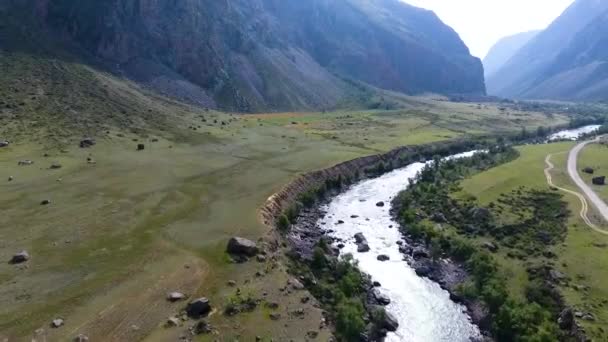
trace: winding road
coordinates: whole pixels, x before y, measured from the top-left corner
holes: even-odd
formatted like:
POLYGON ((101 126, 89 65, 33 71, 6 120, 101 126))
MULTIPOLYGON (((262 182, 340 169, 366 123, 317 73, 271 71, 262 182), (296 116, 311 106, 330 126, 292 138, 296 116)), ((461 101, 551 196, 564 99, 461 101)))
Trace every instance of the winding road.
POLYGON ((584 194, 561 187, 557 186, 553 183, 550 171, 554 168, 554 166, 551 161, 551 154, 547 155, 545 162, 548 166, 544 171, 549 185, 562 191, 578 197, 581 202, 581 210, 579 215, 590 228, 599 233, 608 235, 608 231, 601 229, 591 221, 588 217, 589 206, 587 201, 587 197, 604 220, 608 222, 608 205, 583 181, 578 172, 577 161, 579 152, 587 145, 590 143, 596 142, 600 139, 598 137, 594 140, 583 142, 577 145, 569 152, 567 166, 568 173, 573 181, 584 194))

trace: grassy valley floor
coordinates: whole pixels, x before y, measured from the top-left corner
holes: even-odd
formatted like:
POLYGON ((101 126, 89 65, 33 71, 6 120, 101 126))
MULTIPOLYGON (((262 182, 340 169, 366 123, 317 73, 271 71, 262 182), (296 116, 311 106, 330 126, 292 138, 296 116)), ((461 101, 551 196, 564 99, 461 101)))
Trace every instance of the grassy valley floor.
MULTIPOLYGON (((319 326, 323 317, 312 301, 306 304, 300 302, 305 293, 281 291, 289 279, 282 259, 233 265, 224 252, 228 238, 238 235, 255 240, 269 231, 258 219, 258 210, 267 198, 299 174, 403 145, 451 139, 472 134, 519 131, 523 125, 531 131, 537 127, 567 123, 566 116, 522 111, 503 112, 493 105, 454 103, 427 97, 416 98, 392 94, 400 108, 391 110, 338 110, 326 113, 296 113, 240 115, 196 108, 155 95, 131 83, 77 64, 18 55, 0 55, 3 69, 0 78, 0 139, 10 140, 12 145, 0 149, 0 259, 8 261, 14 253, 27 249, 32 259, 23 265, 0 264, 0 337, 15 341, 37 339, 66 340, 84 332, 93 340, 173 340, 186 333, 191 321, 176 329, 162 327, 168 316, 178 314, 184 305, 167 303, 165 293, 178 290, 192 296, 207 295, 216 309, 209 320, 219 333, 201 339, 250 340, 255 336, 285 340, 318 330, 323 341, 331 332, 319 326), (228 318, 221 312, 236 295, 238 288, 225 285, 233 279, 243 295, 262 300, 257 311, 228 318), (96 146, 81 150, 77 144, 84 135, 96 138, 96 146), (49 328, 52 318, 65 318, 65 326, 58 329, 49 328), (281 313, 281 320, 270 320, 269 313, 281 313), (267 302, 278 302, 278 310, 265 307, 267 302), (18 166, 18 161, 33 160, 33 165, 18 166), (303 308, 304 320, 292 313, 303 308), (136 144, 145 144, 145 150, 137 151, 136 144)), ((514 179, 512 172, 502 171, 512 185, 537 175, 520 172, 523 180, 514 179)), ((573 229, 584 246, 588 232, 573 221, 573 229)), ((592 287, 592 296, 579 299, 589 301, 601 295, 601 289, 592 287)), ((480 199, 495 191, 487 180, 480 199)), ((566 261, 576 266, 575 255, 566 261)), ((598 313, 598 325, 606 319, 598 313)), ((568 145, 553 145, 556 151, 568 145)), ((530 166, 542 170, 542 164, 530 166)))

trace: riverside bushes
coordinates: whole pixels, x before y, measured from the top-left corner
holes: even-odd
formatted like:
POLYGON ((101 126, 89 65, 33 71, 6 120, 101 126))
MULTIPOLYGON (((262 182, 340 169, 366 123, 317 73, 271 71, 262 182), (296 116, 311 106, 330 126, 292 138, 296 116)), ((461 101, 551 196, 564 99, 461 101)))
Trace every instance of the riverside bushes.
POLYGON ((526 301, 517 300, 509 291, 498 264, 492 254, 473 242, 478 237, 492 238, 503 248, 511 248, 527 255, 539 256, 551 245, 563 240, 566 230, 567 207, 558 193, 544 191, 520 189, 502 197, 504 201, 486 208, 477 207, 473 201, 463 201, 452 198, 450 194, 458 189, 458 182, 465 177, 515 159, 519 153, 512 148, 499 146, 491 149, 488 154, 480 154, 468 159, 444 161, 437 160, 422 171, 408 189, 400 194, 393 202, 404 233, 414 239, 423 242, 464 265, 468 271, 470 280, 458 286, 457 292, 464 298, 480 300, 485 303, 492 321, 491 332, 498 341, 554 341, 560 339, 560 331, 557 326, 558 305, 543 279, 531 279, 526 290, 526 301), (431 221, 439 219, 449 225, 450 229, 438 229, 431 221), (502 223, 500 213, 504 213, 510 219, 502 223))

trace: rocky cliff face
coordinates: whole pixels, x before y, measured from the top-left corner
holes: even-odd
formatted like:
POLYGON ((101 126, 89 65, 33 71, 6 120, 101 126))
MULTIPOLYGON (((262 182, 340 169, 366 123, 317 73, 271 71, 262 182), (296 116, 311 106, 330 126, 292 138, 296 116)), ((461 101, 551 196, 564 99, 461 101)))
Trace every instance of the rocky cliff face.
POLYGON ((453 30, 441 22, 433 13, 410 6, 396 0, 169 0, 105 0, 101 1, 45 0, 6 0, 33 12, 38 26, 50 37, 59 38, 64 43, 114 70, 163 93, 202 105, 242 111, 270 109, 320 108, 333 106, 353 92, 353 80, 388 89, 410 93, 427 92, 485 94, 483 71, 480 61, 470 55, 468 49, 453 30))
POLYGON ((522 98, 583 100, 600 100, 608 98, 605 94, 608 87, 606 76, 606 64, 605 41, 608 34, 606 27, 606 13, 608 9, 608 2, 603 0, 577 0, 545 30, 540 33, 520 50, 499 70, 487 79, 488 91, 491 95, 522 98))

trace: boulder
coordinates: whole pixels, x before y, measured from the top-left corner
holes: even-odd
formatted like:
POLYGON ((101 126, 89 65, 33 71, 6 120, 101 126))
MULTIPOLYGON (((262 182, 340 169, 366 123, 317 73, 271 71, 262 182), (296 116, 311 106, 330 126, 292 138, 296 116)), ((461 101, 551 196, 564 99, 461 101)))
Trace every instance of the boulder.
POLYGON ((385 329, 388 331, 393 332, 398 329, 399 325, 397 318, 389 312, 387 312, 383 306, 377 306, 373 309, 375 313, 376 321, 377 328, 381 329, 385 329))
POLYGON ((382 201, 378 202, 376 204, 377 207, 384 207, 385 205, 386 204, 382 201))
POLYGON ((64 325, 64 320, 60 318, 56 318, 58 319, 54 319, 51 323, 51 327, 56 328, 58 328, 64 325))
POLYGON ((281 318, 281 314, 279 313, 271 313, 269 316, 271 320, 276 321, 280 320, 281 318))
POLYGON ((145 149, 145 145, 143 144, 138 144, 137 146, 137 150, 140 151, 144 150, 145 149))
POLYGON ((85 138, 81 140, 79 144, 80 148, 89 148, 95 145, 96 143, 96 141, 94 139, 90 138, 85 138))
POLYGON ((594 174, 594 169, 590 167, 586 167, 582 169, 583 172, 589 174, 594 174))
POLYGON ((8 179, 9 182, 13 181, 14 177, 13 179, 13 176, 9 176, 8 179))
POLYGON ((377 281, 373 281, 372 286, 377 287, 381 287, 381 283, 377 281))
POLYGON ((198 318, 207 315, 211 311, 211 307, 210 302, 207 298, 202 297, 195 300, 191 301, 188 305, 186 309, 187 315, 194 318, 198 318))
POLYGON ((28 252, 24 250, 12 256, 10 263, 15 264, 23 263, 29 260, 30 258, 30 256, 28 252))
POLYGON ((40 205, 44 205, 43 206, 51 204, 51 201, 47 199, 43 200, 42 200, 40 204, 40 205))
POLYGON ((53 163, 52 165, 51 163, 50 169, 58 169, 62 168, 62 165, 58 163, 53 163))
POLYGON ((558 324, 561 329, 569 331, 573 328, 575 323, 574 314, 572 310, 573 309, 567 308, 563 310, 562 310, 559 316, 558 320, 558 324))
POLYGON ((365 237, 362 233, 356 233, 354 236, 355 240, 357 244, 363 243, 367 243, 367 241, 365 237))
POLYGON ((497 245, 493 243, 488 241, 489 242, 484 242, 482 245, 482 247, 494 253, 497 252, 498 248, 498 246, 497 245))
POLYGON ((377 260, 382 261, 386 261, 390 260, 390 257, 386 255, 382 254, 377 256, 377 260))
POLYGON ((373 297, 378 304, 383 305, 389 305, 391 301, 389 297, 381 292, 378 288, 374 288, 372 292, 373 297))
POLYGON ((186 298, 185 294, 184 294, 180 292, 170 292, 167 296, 167 300, 171 302, 176 302, 182 300, 186 298))
POLYGON ((370 252, 370 248, 368 244, 366 243, 362 243, 357 245, 357 251, 360 253, 370 252))
POLYGON ((288 285, 290 285, 293 290, 304 290, 305 288, 305 286, 298 280, 294 278, 293 278, 288 281, 288 285))
POLYGON ((195 335, 208 334, 212 332, 212 327, 208 322, 204 321, 199 321, 199 322, 195 324, 192 328, 192 333, 195 335))
POLYGON ((180 322, 179 318, 172 316, 173 317, 169 317, 166 322, 166 326, 171 327, 179 326, 180 322))
POLYGON ((251 257, 255 256, 258 252, 258 248, 255 242, 244 238, 238 237, 234 237, 229 240, 227 247, 227 252, 231 254, 240 255, 245 255, 251 257))
POLYGON ((606 177, 604 176, 598 176, 600 177, 596 177, 592 178, 592 183, 595 185, 605 185, 606 177))
POLYGON ((76 342, 88 342, 89 340, 88 336, 87 336, 83 334, 80 334, 76 337, 75 337, 73 341, 76 342))
POLYGON ((491 212, 486 208, 479 207, 477 208, 473 208, 470 213, 471 213, 472 218, 475 220, 486 220, 490 218, 491 214, 491 212))
POLYGON ((447 220, 444 214, 440 212, 439 212, 432 214, 431 220, 437 223, 443 223, 447 222, 447 220))
POLYGON ((429 257, 429 255, 426 249, 421 247, 417 247, 412 250, 412 257, 413 255, 414 259, 427 258, 429 257))
POLYGON ((31 160, 21 160, 18 162, 18 166, 27 166, 32 165, 35 163, 31 160))
POLYGON ((416 266, 415 269, 416 274, 420 277, 427 277, 432 273, 432 269, 430 266, 426 265, 419 265, 421 266, 416 266))
POLYGON ((5 140, 0 140, 0 148, 7 147, 10 145, 10 142, 5 140))

